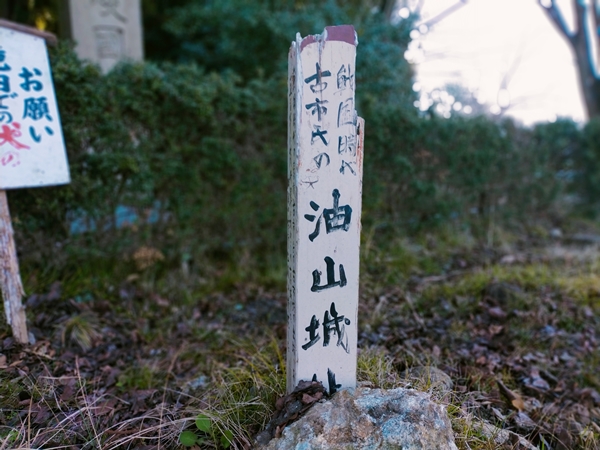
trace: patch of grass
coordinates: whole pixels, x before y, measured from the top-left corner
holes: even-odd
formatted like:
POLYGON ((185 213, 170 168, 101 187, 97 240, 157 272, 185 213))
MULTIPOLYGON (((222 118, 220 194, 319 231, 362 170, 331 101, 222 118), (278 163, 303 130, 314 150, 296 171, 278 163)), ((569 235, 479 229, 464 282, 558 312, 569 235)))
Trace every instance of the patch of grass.
POLYGON ((274 411, 276 399, 285 395, 285 357, 276 341, 273 339, 260 347, 250 342, 229 341, 229 350, 234 352, 236 363, 230 366, 216 365, 213 370, 211 387, 202 397, 197 399, 199 405, 204 405, 194 410, 196 416, 188 418, 181 432, 188 431, 199 435, 196 421, 197 417, 203 417, 210 421, 211 431, 208 436, 214 445, 226 446, 220 437, 225 436, 234 443, 243 447, 251 444, 254 435, 258 433, 266 424, 274 411))
POLYGON ((535 290, 545 285, 555 285, 557 272, 553 272, 544 265, 532 265, 516 267, 510 266, 493 265, 487 268, 479 268, 462 276, 456 278, 439 284, 433 284, 426 287, 422 294, 422 298, 433 300, 440 297, 450 298, 457 297, 480 296, 485 288, 492 283, 511 283, 521 287, 525 290, 535 290))
POLYGON ((215 384, 221 386, 225 386, 224 390, 216 392, 216 402, 228 412, 228 419, 231 423, 236 422, 249 431, 257 432, 265 425, 267 418, 263 412, 272 410, 278 397, 285 395, 285 355, 274 338, 268 343, 259 347, 246 343, 234 342, 235 346, 239 350, 237 355, 238 363, 234 365, 216 373, 215 384))
POLYGON ((385 348, 370 347, 365 349, 359 349, 357 361, 357 382, 368 383, 369 386, 387 389, 398 387, 401 383, 401 379, 394 366, 394 359, 385 348))
POLYGON ((450 418, 455 437, 455 442, 459 450, 496 450, 503 447, 499 447, 495 440, 494 432, 487 435, 478 427, 473 425, 473 419, 471 415, 465 412, 458 406, 451 404, 447 406, 447 411, 450 418))
POLYGON ((71 342, 77 345, 85 352, 92 348, 94 342, 100 338, 101 334, 99 325, 97 319, 93 314, 86 313, 70 316, 62 325, 62 333, 61 333, 63 345, 69 344, 71 342))
POLYGON ((0 450, 6 450, 24 448, 30 448, 27 430, 25 425, 18 428, 16 427, 10 427, 0 426, 0 450))
POLYGON ((435 234, 425 233, 413 239, 395 237, 383 243, 375 241, 374 237, 375 231, 364 233, 361 248, 361 272, 368 278, 372 277, 379 283, 386 285, 405 282, 413 275, 428 275, 438 273, 452 268, 454 255, 467 254, 474 246, 475 242, 471 236, 463 232, 457 232, 449 226, 441 229, 435 234))
POLYGON ((586 273, 582 271, 582 272, 569 276, 559 275, 556 279, 556 284, 562 289, 569 294, 572 295, 583 304, 586 304, 591 306, 600 307, 600 276, 596 273, 586 273))
POLYGON ((139 363, 127 368, 120 376, 119 374, 117 385, 120 389, 125 390, 139 389, 141 390, 153 388, 158 388, 162 385, 160 376, 155 368, 143 363, 139 365, 139 363))

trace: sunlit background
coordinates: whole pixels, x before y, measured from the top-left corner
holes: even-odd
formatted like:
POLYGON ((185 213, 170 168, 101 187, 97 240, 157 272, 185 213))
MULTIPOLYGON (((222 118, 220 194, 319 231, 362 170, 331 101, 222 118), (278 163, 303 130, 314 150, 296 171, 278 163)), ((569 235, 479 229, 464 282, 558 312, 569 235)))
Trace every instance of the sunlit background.
MULTIPOLYGON (((572 52, 567 43, 546 15, 537 0, 397 0, 393 21, 418 19, 411 35, 412 41, 404 56, 416 69, 414 89, 421 97, 414 105, 424 112, 433 105, 440 115, 447 117, 453 114, 475 115, 480 113, 511 116, 526 125, 546 121, 554 121, 560 117, 582 122, 586 117, 578 86, 577 71, 572 52)), ((56 4, 51 0, 29 1, 19 7, 21 20, 28 18, 40 29, 56 30, 56 4)), ((569 24, 574 29, 572 4, 571 0, 555 0, 569 24)), ((156 6, 154 2, 142 2, 145 8, 156 6)), ((549 5, 550 0, 541 0, 541 5, 549 5)))
MULTIPOLYGON (((584 121, 585 114, 579 91, 576 68, 571 50, 565 40, 548 18, 536 0, 427 0, 407 2, 397 10, 397 21, 406 19, 421 6, 421 15, 412 34, 413 39, 405 57, 416 66, 416 82, 413 89, 422 95, 415 105, 425 111, 431 106, 432 100, 438 102, 438 112, 446 116, 460 112, 470 114, 480 111, 511 116, 527 125, 541 121, 554 121, 558 117, 569 117, 577 121, 584 121)), ((573 12, 569 1, 557 1, 571 27, 573 20, 573 12)))

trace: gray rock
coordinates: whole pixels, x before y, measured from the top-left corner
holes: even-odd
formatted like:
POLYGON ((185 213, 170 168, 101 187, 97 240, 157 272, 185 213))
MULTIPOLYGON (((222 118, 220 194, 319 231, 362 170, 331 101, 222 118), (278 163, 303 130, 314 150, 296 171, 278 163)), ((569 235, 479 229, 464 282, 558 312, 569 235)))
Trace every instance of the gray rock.
POLYGON ((414 390, 400 388, 388 390, 361 387, 354 389, 344 389, 335 394, 331 400, 315 404, 303 417, 283 430, 282 437, 273 439, 262 449, 268 450, 339 450, 345 449, 370 450, 380 449, 387 450, 457 450, 450 421, 443 406, 432 401, 429 394, 414 390))

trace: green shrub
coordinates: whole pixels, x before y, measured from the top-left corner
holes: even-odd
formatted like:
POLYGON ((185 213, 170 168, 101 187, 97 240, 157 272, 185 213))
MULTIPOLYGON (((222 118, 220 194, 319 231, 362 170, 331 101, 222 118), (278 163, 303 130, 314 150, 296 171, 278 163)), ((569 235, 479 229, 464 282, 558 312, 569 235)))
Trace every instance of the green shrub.
POLYGON ((597 217, 600 207, 600 118, 596 118, 589 121, 583 129, 581 135, 581 145, 575 156, 575 177, 583 211, 588 215, 592 217, 597 217))
POLYGON ((364 6, 327 1, 316 15, 311 1, 288 4, 264 1, 251 4, 238 0, 195 3, 172 9, 163 31, 173 45, 169 62, 122 63, 106 75, 78 60, 71 48, 63 44, 52 51, 51 62, 73 182, 68 186, 14 191, 9 194, 22 261, 29 263, 78 264, 85 258, 121 259, 142 245, 157 248, 165 255, 161 268, 207 257, 269 273, 285 264, 287 102, 286 51, 297 30, 305 34, 320 32, 326 24, 354 22, 359 35, 357 59, 357 110, 366 121, 363 205, 363 224, 383 243, 390 237, 452 223, 483 239, 492 226, 519 225, 553 210, 557 200, 568 190, 584 199, 598 199, 600 125, 592 121, 581 134, 575 123, 566 120, 526 129, 508 120, 494 120, 484 117, 443 119, 430 112, 421 118, 413 106, 412 69, 402 56, 410 40, 411 21, 393 25, 364 6), (118 217, 118 208, 131 217, 118 217))
POLYGON ((148 63, 122 64, 103 77, 95 67, 80 63, 69 48, 61 46, 53 56, 53 72, 72 176, 71 185, 44 189, 30 189, 12 192, 11 201, 20 243, 42 249, 49 243, 72 243, 71 249, 101 250, 107 255, 148 241, 157 242, 175 256, 185 248, 219 250, 242 245, 264 245, 269 251, 285 249, 285 194, 286 190, 285 111, 276 104, 262 104, 272 87, 266 82, 254 82, 250 87, 240 87, 236 76, 209 74, 195 64, 148 63), (118 205, 125 205, 137 213, 137 222, 117 231, 114 212, 118 205), (70 233, 71 222, 78 217, 85 217, 89 232, 77 236, 70 233), (155 217, 148 221, 150 210, 155 217))

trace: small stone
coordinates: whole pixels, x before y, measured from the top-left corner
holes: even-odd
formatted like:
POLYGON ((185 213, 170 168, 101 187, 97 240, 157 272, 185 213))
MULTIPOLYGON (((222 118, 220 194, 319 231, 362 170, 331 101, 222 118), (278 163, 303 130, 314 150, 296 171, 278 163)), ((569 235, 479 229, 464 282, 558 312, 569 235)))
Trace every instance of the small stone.
POLYGON ((344 389, 335 394, 330 401, 317 403, 301 418, 284 429, 280 438, 272 439, 266 447, 259 447, 268 450, 339 450, 351 448, 358 450, 392 449, 413 450, 457 450, 451 424, 444 407, 432 401, 429 394, 415 390, 398 388, 389 390, 360 387, 355 389, 344 389))
POLYGON ((509 444, 511 440, 510 431, 499 428, 493 425, 486 422, 474 422, 473 428, 479 432, 485 437, 492 440, 499 445, 509 444))
POLYGON ((507 313, 499 307, 490 307, 488 310, 488 314, 489 314, 491 318, 495 319, 502 320, 506 319, 507 315, 507 313))
POLYGON ((210 380, 209 379, 206 375, 200 375, 200 376, 188 382, 187 385, 188 391, 193 390, 202 389, 206 388, 209 384, 210 380))
POLYGON ((553 228, 550 232, 550 236, 557 239, 560 238, 562 238, 563 234, 561 230, 558 228, 553 228))
POLYGON ((537 426, 537 424, 524 412, 519 411, 514 418, 515 423, 518 428, 527 432, 533 431, 537 426))
POLYGON ((537 450, 537 447, 536 447, 524 438, 508 430, 501 429, 489 423, 482 421, 474 421, 472 425, 473 429, 476 430, 488 439, 493 440, 496 445, 517 450, 537 450))
POLYGON ((451 391, 453 387, 453 383, 451 377, 441 370, 432 366, 415 366, 404 371, 401 376, 408 381, 417 382, 419 387, 432 390, 441 393, 447 393, 451 391))

